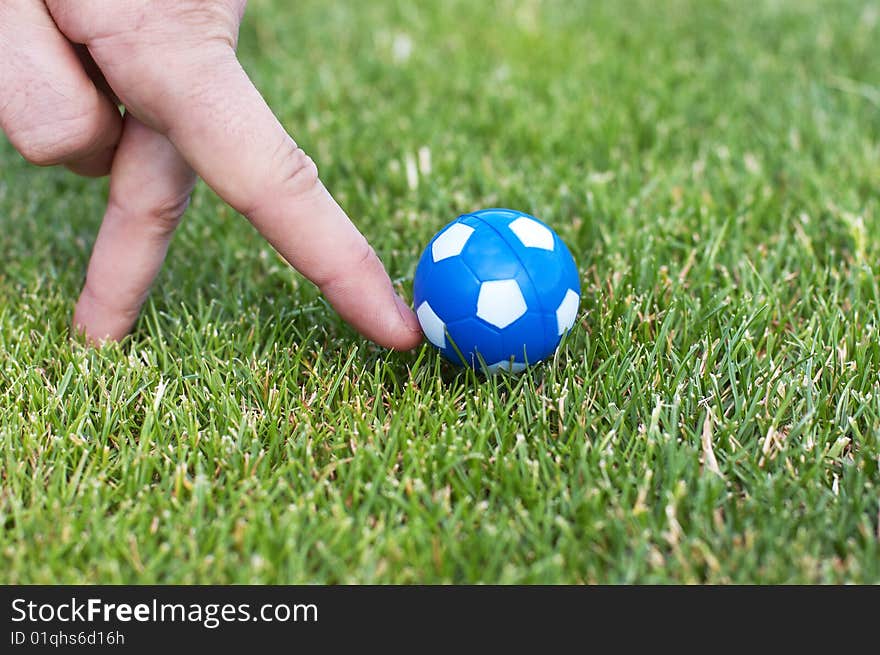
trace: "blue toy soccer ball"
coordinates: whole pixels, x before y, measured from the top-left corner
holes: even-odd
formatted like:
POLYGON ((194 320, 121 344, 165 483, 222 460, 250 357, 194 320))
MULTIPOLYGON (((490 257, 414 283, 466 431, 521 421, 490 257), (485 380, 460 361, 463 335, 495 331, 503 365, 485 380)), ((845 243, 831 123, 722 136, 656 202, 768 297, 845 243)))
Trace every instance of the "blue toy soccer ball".
POLYGON ((579 305, 580 287, 576 265, 567 247, 554 231, 535 217, 515 210, 495 208, 462 215, 442 229, 427 246, 417 266, 414 281, 414 308, 427 339, 450 361, 493 373, 499 369, 517 372, 551 355, 556 349, 564 333, 573 326, 579 305))

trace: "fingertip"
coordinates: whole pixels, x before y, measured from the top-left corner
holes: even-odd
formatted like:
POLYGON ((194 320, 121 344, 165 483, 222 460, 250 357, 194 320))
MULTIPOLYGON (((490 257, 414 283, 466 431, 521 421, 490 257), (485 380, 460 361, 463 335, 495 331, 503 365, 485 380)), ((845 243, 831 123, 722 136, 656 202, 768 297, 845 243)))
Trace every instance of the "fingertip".
POLYGON ((87 289, 84 289, 75 307, 72 322, 74 334, 81 336, 89 345, 99 348, 108 342, 118 341, 125 337, 129 331, 131 326, 128 320, 98 305, 87 289))
MULTIPOLYGON (((372 249, 368 249, 365 256, 354 254, 355 264, 346 266, 345 262, 338 264, 343 272, 330 281, 319 285, 321 291, 340 316, 366 338, 383 347, 397 351, 411 350, 421 343, 423 334, 417 318, 407 303, 397 294, 383 265, 372 249)), ((344 255, 351 256, 352 250, 343 250, 344 255)))

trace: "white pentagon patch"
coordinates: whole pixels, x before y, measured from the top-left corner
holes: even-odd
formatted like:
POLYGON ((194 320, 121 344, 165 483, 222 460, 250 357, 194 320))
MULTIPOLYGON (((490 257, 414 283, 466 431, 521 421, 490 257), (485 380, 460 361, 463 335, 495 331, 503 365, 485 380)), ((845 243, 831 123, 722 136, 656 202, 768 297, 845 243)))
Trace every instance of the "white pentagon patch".
POLYGON ((579 296, 575 291, 568 289, 565 296, 556 310, 556 314, 558 334, 560 336, 574 325, 577 313, 579 302, 579 296))
POLYGON ((527 305, 516 280, 509 279, 483 282, 480 288, 477 304, 477 316, 485 321, 498 328, 503 328, 510 324, 527 312, 527 305))
POLYGON ((432 256, 434 263, 460 254, 469 238, 475 229, 461 223, 455 223, 448 228, 436 238, 432 244, 432 256))
POLYGON ((485 367, 488 373, 493 374, 497 373, 500 370, 504 370, 517 375, 526 369, 526 364, 524 363, 507 360, 503 360, 485 367))
POLYGON ((524 246, 538 248, 550 251, 554 250, 554 240, 552 232, 547 228, 535 220, 525 217, 519 217, 510 223, 508 227, 511 229, 524 246))
POLYGON ((423 301, 416 312, 420 325, 428 340, 438 348, 445 348, 446 344, 445 335, 445 325, 441 318, 434 312, 427 301, 423 301))

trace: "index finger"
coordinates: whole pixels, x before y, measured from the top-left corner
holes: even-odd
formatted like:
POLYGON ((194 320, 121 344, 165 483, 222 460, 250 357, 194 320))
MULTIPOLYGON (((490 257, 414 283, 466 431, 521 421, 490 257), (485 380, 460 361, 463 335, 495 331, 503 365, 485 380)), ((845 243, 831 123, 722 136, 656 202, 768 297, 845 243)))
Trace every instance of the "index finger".
POLYGON ((122 60, 114 59, 103 44, 89 44, 90 51, 114 89, 132 113, 164 133, 207 184, 252 223, 290 264, 315 283, 342 317, 372 341, 393 349, 409 349, 421 342, 422 334, 414 313, 395 292, 386 271, 371 247, 322 184, 315 164, 287 133, 240 65, 230 44, 221 41, 206 41, 195 47, 130 53, 122 60))

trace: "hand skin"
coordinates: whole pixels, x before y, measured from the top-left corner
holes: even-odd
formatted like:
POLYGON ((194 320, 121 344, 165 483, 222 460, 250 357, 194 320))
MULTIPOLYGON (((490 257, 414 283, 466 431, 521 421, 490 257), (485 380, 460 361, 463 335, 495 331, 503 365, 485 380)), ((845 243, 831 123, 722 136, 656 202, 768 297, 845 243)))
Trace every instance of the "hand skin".
POLYGON ((234 51, 246 0, 1 0, 0 5, 0 128, 25 159, 40 166, 61 164, 84 176, 111 175, 108 203, 74 315, 74 327, 94 343, 123 338, 131 329, 165 256, 169 241, 185 210, 198 174, 227 204, 245 216, 291 265, 316 284, 340 315, 368 339, 388 348, 407 350, 421 343, 422 335, 415 315, 397 293, 375 252, 321 183, 315 164, 288 135, 239 64, 234 51), (115 103, 125 104, 124 117, 115 103))

